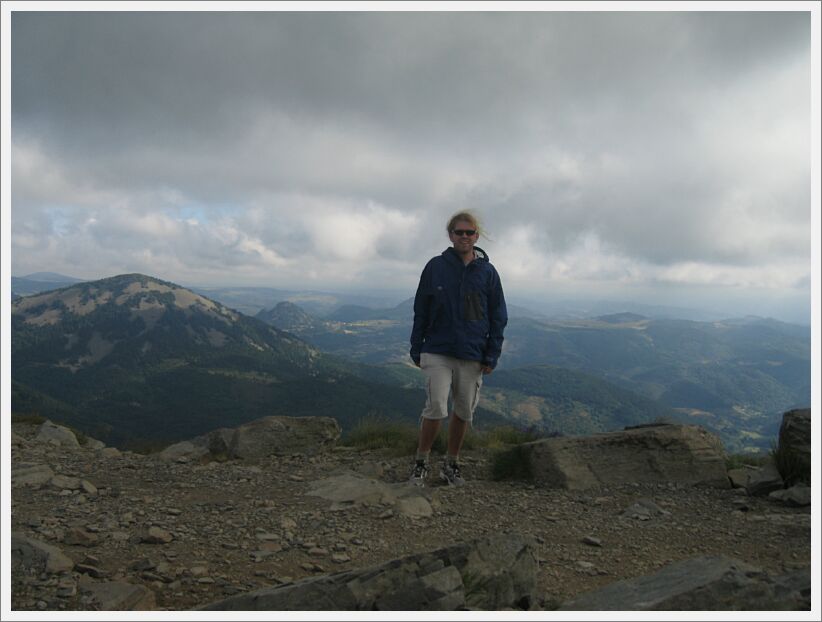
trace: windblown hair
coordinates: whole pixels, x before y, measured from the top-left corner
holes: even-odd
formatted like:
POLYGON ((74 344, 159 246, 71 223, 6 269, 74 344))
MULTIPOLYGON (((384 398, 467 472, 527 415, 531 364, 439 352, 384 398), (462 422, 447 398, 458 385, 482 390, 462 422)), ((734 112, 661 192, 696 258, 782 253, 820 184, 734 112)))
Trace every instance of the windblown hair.
POLYGON ((461 221, 469 222, 474 229, 482 236, 487 237, 487 235, 481 224, 481 223, 476 215, 469 211, 460 211, 451 217, 448 222, 446 230, 450 234, 453 229, 456 222, 461 221))

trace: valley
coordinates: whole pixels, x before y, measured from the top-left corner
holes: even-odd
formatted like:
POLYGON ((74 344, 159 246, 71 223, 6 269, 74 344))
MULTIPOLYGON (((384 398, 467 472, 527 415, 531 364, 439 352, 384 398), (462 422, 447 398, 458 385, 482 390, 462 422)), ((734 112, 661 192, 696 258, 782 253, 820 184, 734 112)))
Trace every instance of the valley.
MULTIPOLYGON (((98 281, 74 283, 18 299, 12 306, 13 411, 52 417, 118 446, 157 446, 224 425, 234 425, 265 415, 334 416, 348 430, 364 417, 415 421, 424 401, 423 376, 408 359, 408 334, 413 315, 413 299, 392 307, 374 308, 345 301, 320 316, 286 299, 252 316, 174 284, 143 275, 123 275, 98 281)), ((707 322, 650 318, 634 313, 617 313, 592 318, 551 320, 513 304, 499 368, 485 379, 477 420, 480 427, 507 424, 554 434, 589 434, 654 421, 696 422, 719 435, 729 452, 767 452, 783 411, 810 404, 810 336, 807 328, 754 317, 707 322)), ((331 302, 320 295, 290 293, 293 299, 331 302)), ((250 309, 260 300, 234 298, 250 309)))

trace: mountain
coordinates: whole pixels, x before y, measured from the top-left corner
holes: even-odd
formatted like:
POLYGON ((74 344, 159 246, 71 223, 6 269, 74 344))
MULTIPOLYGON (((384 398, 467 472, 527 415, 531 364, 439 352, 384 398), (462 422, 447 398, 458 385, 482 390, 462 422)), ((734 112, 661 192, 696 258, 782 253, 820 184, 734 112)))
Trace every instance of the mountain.
POLYGON ((320 320, 310 315, 297 305, 288 301, 284 301, 277 304, 274 308, 267 310, 262 310, 256 314, 256 318, 278 329, 297 334, 302 332, 322 329, 324 323, 320 320))
POLYGON ((417 420, 424 398, 418 390, 386 384, 384 373, 351 373, 352 364, 324 354, 298 338, 174 284, 143 275, 131 274, 81 284, 17 300, 12 306, 13 411, 36 411, 59 419, 109 443, 123 446, 137 441, 176 440, 221 427, 228 427, 266 415, 325 415, 335 417, 345 428, 367 415, 417 420))

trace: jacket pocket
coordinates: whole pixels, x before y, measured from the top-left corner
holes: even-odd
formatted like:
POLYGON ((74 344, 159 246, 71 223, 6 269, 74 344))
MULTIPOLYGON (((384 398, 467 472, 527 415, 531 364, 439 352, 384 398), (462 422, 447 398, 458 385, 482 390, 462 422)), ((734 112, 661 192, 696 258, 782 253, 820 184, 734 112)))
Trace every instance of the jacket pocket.
POLYGON ((485 319, 484 305, 481 293, 477 291, 466 292, 464 296, 464 319, 467 321, 479 321, 485 319))

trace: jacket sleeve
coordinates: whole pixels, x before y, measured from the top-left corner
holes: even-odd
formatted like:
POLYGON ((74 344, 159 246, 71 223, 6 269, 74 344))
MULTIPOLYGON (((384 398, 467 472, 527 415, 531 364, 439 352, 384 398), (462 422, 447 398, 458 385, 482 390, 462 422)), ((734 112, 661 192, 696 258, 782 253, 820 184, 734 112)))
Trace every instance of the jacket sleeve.
POLYGON ((431 309, 430 301, 431 281, 431 263, 429 262, 425 267, 421 275, 414 302, 414 315, 413 326, 410 340, 411 344, 410 355, 415 364, 419 364, 425 329, 429 324, 429 316, 431 309))
POLYGON ((503 333, 508 321, 507 309, 501 282, 498 273, 494 269, 488 300, 489 324, 489 335, 483 363, 491 368, 495 368, 502 350, 503 338, 503 333))

